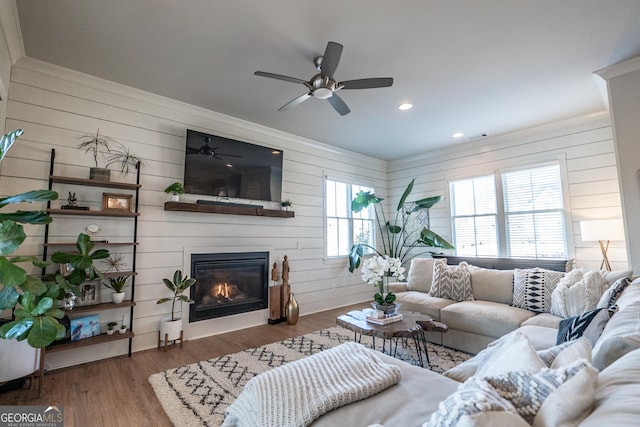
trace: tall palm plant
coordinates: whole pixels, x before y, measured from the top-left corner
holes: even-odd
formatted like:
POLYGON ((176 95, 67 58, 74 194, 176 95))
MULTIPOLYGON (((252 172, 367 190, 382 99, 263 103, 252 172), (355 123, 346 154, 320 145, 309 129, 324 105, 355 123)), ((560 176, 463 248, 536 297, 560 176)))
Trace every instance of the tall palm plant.
POLYGON ((382 251, 368 244, 354 244, 350 250, 349 259, 349 271, 352 272, 360 266, 361 260, 367 248, 382 256, 387 255, 392 258, 398 258, 403 265, 415 256, 435 252, 433 248, 437 248, 449 250, 456 248, 435 232, 425 227, 421 230, 418 237, 406 232, 407 225, 412 215, 424 209, 429 209, 441 200, 443 196, 435 196, 414 201, 410 206, 407 200, 414 186, 415 178, 408 185, 398 203, 393 222, 388 221, 380 204, 384 200, 373 193, 360 191, 352 201, 352 211, 357 213, 373 204, 377 224, 382 244, 382 251), (421 244, 430 248, 417 254, 412 251, 421 244))

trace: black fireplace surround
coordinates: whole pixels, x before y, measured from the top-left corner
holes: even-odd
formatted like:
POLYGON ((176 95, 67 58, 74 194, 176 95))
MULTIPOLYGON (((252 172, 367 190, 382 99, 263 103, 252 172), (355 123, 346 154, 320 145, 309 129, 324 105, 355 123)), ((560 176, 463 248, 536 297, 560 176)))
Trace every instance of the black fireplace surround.
POLYGON ((196 279, 196 283, 190 288, 190 296, 196 302, 190 305, 189 316, 189 321, 193 322, 252 311, 266 309, 268 305, 268 286, 269 252, 245 252, 241 253, 225 253, 191 254, 191 276, 196 279))

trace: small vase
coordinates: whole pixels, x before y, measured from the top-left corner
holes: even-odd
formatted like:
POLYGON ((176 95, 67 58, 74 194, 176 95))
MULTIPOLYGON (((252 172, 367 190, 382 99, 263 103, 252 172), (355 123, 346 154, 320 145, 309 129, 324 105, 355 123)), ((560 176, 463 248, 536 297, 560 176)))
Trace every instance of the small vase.
POLYGON ((180 195, 178 194, 171 194, 171 201, 175 202, 179 202, 180 200, 180 195))
POLYGON ((107 331, 107 335, 113 335, 115 333, 115 329, 108 329, 107 331))
POLYGON ((291 325, 295 325, 297 323, 299 315, 299 308, 298 303, 293 293, 290 293, 290 296, 285 308, 285 315, 287 320, 287 324, 291 325))
POLYGON ((116 304, 119 304, 123 302, 125 297, 125 292, 122 292, 118 293, 112 293, 112 302, 116 304))

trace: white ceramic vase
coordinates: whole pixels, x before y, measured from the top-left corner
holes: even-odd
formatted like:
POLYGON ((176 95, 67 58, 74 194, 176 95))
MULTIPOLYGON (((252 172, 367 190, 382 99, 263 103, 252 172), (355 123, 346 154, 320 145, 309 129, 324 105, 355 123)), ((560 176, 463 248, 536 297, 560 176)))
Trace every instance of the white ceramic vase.
POLYGON ((119 304, 123 302, 125 297, 125 292, 122 292, 118 293, 112 293, 112 302, 116 304, 119 304))
POLYGON ((171 201, 175 202, 179 202, 180 198, 180 195, 178 194, 171 194, 171 201))
POLYGON ((180 318, 172 321, 170 316, 161 320, 160 325, 160 340, 165 341, 165 335, 167 336, 166 341, 172 341, 180 338, 180 334, 182 330, 182 319, 180 318))

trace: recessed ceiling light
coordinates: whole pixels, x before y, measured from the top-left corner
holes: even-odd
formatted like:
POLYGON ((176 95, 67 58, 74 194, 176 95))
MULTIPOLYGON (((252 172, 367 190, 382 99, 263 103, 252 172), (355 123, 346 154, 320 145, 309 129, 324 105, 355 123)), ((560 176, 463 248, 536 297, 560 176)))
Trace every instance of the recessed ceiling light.
POLYGON ((465 135, 461 132, 457 132, 451 135, 453 136, 451 137, 456 138, 460 138, 465 135))
POLYGON ((412 104, 408 103, 403 103, 399 105, 398 104, 398 109, 404 111, 411 109, 413 106, 412 104))

